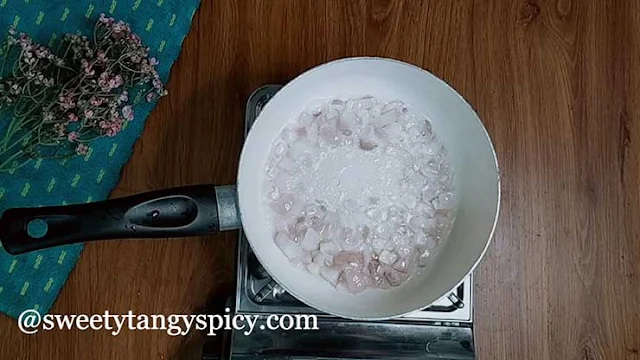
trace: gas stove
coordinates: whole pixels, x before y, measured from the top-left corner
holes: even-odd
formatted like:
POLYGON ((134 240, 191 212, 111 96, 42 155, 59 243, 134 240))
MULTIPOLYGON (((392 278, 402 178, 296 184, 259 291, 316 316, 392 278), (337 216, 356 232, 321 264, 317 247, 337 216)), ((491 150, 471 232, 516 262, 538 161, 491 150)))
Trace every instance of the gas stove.
MULTIPOLYGON (((318 316, 318 330, 284 331, 259 331, 246 336, 240 331, 231 331, 224 340, 222 354, 204 354, 203 359, 227 359, 231 360, 270 359, 444 359, 467 360, 474 359, 472 311, 473 307, 472 275, 468 276, 459 286, 428 307, 397 319, 382 321, 355 321, 332 316, 304 304, 291 295, 272 279, 253 254, 244 234, 240 231, 237 255, 237 282, 235 300, 231 302, 235 313, 241 314, 262 315, 262 322, 269 314, 314 314, 318 316)), ((256 90, 250 97, 247 104, 245 122, 245 136, 266 102, 282 87, 278 85, 267 85, 256 90)), ((257 326, 261 325, 260 319, 257 326)))

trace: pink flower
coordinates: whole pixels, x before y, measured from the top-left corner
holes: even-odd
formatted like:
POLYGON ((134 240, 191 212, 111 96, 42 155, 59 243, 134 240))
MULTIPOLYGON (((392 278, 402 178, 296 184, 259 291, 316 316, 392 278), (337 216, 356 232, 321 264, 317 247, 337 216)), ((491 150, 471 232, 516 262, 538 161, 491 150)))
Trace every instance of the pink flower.
POLYGON ((156 94, 152 92, 151 92, 147 94, 146 97, 147 102, 151 102, 156 99, 156 94))
POLYGON ((68 116, 69 121, 72 122, 77 122, 79 120, 78 116, 74 113, 69 113, 68 116))
POLYGON ((85 109, 84 112, 85 119, 86 118, 92 118, 94 114, 94 112, 93 111, 89 109, 85 109))
POLYGON ((112 24, 115 20, 112 18, 107 18, 105 14, 103 13, 101 13, 100 16, 99 21, 104 24, 112 24))
POLYGON ((108 92, 110 90, 109 85, 109 76, 108 72, 105 71, 100 75, 98 81, 98 85, 103 89, 101 90, 106 91, 108 92))
POLYGON ((87 60, 86 59, 82 59, 81 61, 81 65, 84 70, 85 74, 89 76, 93 76, 95 73, 95 72, 92 68, 93 65, 87 60))
POLYGON ((74 108, 76 104, 75 101, 72 97, 66 96, 62 96, 59 98, 60 102, 60 106, 64 109, 69 109, 74 108))
POLYGON ((123 80, 121 76, 120 75, 116 75, 116 76, 108 80, 106 88, 107 90, 108 91, 112 89, 115 89, 119 87, 123 84, 123 80))
POLYGON ((111 122, 115 123, 119 123, 119 124, 123 122, 123 120, 120 116, 120 114, 118 111, 114 110, 112 110, 110 114, 110 118, 111 122))
POLYGON ((130 121, 134 119, 134 113, 131 106, 128 105, 122 108, 122 114, 125 119, 130 121))
POLYGON ((158 60, 154 57, 151 57, 149 60, 149 64, 153 66, 154 66, 159 64, 158 60))
POLYGON ((117 75, 111 78, 109 73, 105 71, 100 75, 98 80, 98 84, 102 89, 104 91, 108 92, 123 85, 124 81, 121 75, 117 75))
POLYGON ((163 85, 163 84, 158 78, 154 78, 152 82, 153 83, 153 87, 157 89, 162 89, 163 85))
POLYGON ((66 126, 63 124, 59 123, 54 125, 54 129, 58 135, 59 136, 65 136, 65 130, 66 126))
POLYGON ((104 99, 93 96, 89 101, 92 106, 100 106, 103 102, 103 100, 104 99))
POLYGON ((132 34, 128 37, 137 45, 141 45, 141 40, 139 36, 135 34, 132 34))
POLYGON ((116 135, 122 130, 122 128, 121 124, 113 123, 111 123, 109 127, 106 129, 105 134, 110 137, 112 137, 116 135))
POLYGON ((70 132, 67 137, 68 139, 68 141, 73 142, 78 138, 78 134, 75 132, 70 132))
POLYGON ((125 24, 121 21, 119 21, 112 26, 112 30, 116 33, 123 32, 125 29, 125 24))
POLYGON ((99 81, 107 82, 110 76, 111 75, 107 72, 109 71, 104 71, 106 72, 101 73, 99 77, 99 81))
POLYGON ((97 57, 98 61, 103 63, 107 61, 106 54, 104 51, 100 50, 99 52, 98 50, 97 57))
POLYGON ((43 46, 39 46, 35 51, 35 54, 37 58, 42 59, 47 58, 50 54, 50 50, 43 46))
POLYGON ((128 24, 127 24, 122 21, 118 21, 118 22, 111 25, 111 29, 113 33, 114 38, 119 38, 123 36, 125 34, 130 32, 130 29, 128 24))
POLYGON ((98 123, 98 124, 101 129, 105 129, 110 127, 110 123, 104 120, 103 120, 98 123))
POLYGON ((85 144, 84 144, 81 143, 76 146, 75 150, 78 155, 85 155, 88 151, 89 147, 85 144))
POLYGON ((146 74, 154 74, 156 70, 143 59, 142 62, 142 64, 140 68, 141 71, 146 74))
POLYGON ((125 89, 120 95, 118 99, 118 101, 123 102, 127 102, 128 100, 128 93, 125 89))
POLYGON ((18 38, 18 42, 24 51, 28 52, 33 50, 33 48, 32 41, 30 37, 24 33, 21 33, 18 38))

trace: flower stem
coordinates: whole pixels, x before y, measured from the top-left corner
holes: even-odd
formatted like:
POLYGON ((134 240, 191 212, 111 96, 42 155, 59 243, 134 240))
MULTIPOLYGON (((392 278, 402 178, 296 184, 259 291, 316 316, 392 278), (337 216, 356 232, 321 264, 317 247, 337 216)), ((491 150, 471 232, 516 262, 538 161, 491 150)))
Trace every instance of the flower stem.
POLYGON ((22 150, 20 150, 6 160, 1 164, 0 165, 0 170, 4 170, 6 165, 9 164, 15 159, 23 154, 25 152, 22 150))

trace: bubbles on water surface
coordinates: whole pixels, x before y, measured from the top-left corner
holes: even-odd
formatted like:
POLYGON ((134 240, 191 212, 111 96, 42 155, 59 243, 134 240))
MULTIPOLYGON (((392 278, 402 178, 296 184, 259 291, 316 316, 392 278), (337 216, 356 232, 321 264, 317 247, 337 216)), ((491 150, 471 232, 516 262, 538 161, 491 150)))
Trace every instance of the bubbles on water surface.
POLYGON ((335 286, 356 293, 372 288, 387 288, 400 285, 412 276, 434 256, 451 229, 455 215, 456 202, 453 171, 445 148, 433 131, 430 122, 423 116, 413 113, 408 105, 400 101, 386 102, 371 96, 329 100, 313 106, 289 123, 273 143, 270 151, 263 194, 273 229, 274 241, 295 267, 302 268, 335 286))

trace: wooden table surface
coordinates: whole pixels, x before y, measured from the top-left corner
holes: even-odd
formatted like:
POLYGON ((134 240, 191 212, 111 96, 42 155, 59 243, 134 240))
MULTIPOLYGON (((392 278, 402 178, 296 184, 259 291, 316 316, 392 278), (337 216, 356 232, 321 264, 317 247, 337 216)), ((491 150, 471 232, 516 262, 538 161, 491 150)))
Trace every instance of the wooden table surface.
MULTIPOLYGON (((640 38, 640 2, 633 0, 606 1, 536 0, 384 1, 320 0, 204 0, 169 81, 169 93, 153 113, 113 196, 121 196, 160 188, 201 183, 233 184, 243 139, 244 104, 250 93, 262 84, 286 82, 308 68, 339 57, 362 55, 391 57, 419 65, 447 81, 468 100, 479 113, 495 143, 502 172, 502 210, 494 241, 475 275, 475 327, 478 358, 482 360, 507 359, 640 359, 640 38)), ((221 301, 234 291, 235 234, 160 241, 117 241, 89 244, 51 312, 55 313, 82 313, 125 312, 173 314, 221 311, 221 301)), ((193 331, 188 337, 170 337, 163 332, 124 332, 115 338, 106 332, 59 331, 22 336, 14 321, 0 315, 0 358, 8 359, 198 359, 204 336, 193 331)))

